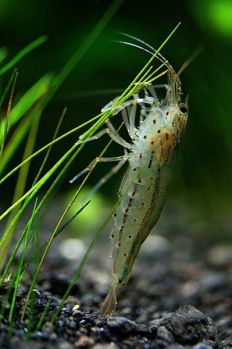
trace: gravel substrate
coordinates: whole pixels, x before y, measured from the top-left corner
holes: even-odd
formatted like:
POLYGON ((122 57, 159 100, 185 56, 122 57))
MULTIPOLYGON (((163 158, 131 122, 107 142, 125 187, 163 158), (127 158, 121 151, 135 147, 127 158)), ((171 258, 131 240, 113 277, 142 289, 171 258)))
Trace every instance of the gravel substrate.
MULTIPOLYGON (((33 325, 37 324, 47 302, 51 301, 45 322, 41 329, 33 333, 28 341, 24 340, 27 323, 20 320, 20 314, 28 286, 22 285, 18 294, 14 317, 14 325, 10 337, 8 333, 7 311, 0 325, 0 349, 71 349, 76 348, 111 349, 124 348, 163 349, 167 348, 174 349, 191 348, 195 349, 232 348, 232 245, 215 245, 204 247, 190 239, 176 236, 170 242, 164 238, 151 236, 143 249, 135 266, 132 277, 128 285, 124 287, 120 295, 118 308, 114 315, 107 318, 100 316, 100 306, 107 292, 107 276, 110 272, 104 266, 104 254, 97 251, 84 270, 78 282, 67 301, 64 308, 54 324, 50 323, 51 317, 70 281, 72 268, 70 263, 60 260, 58 256, 49 259, 41 275, 40 282, 34 291, 33 314, 33 325), (103 256, 103 261, 99 262, 99 255, 103 256)), ((7 292, 7 284, 1 293, 7 292)))

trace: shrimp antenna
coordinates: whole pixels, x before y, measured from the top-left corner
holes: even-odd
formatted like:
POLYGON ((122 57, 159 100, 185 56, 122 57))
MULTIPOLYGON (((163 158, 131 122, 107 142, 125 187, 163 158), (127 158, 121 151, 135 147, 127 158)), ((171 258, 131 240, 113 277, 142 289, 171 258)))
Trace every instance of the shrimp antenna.
POLYGON ((141 39, 134 36, 130 34, 123 32, 118 31, 116 32, 124 36, 134 40, 142 44, 150 49, 154 54, 155 50, 154 47, 141 39))
MULTIPOLYGON (((151 45, 141 39, 138 38, 132 35, 122 32, 119 31, 118 33, 122 35, 132 39, 142 44, 148 48, 150 49, 148 50, 141 46, 128 42, 120 42, 131 46, 132 46, 136 47, 149 53, 152 55, 157 52, 155 48, 151 45)), ((157 53, 157 59, 159 60, 166 65, 168 69, 174 73, 175 73, 174 69, 173 68, 169 63, 167 59, 160 53, 157 53)))
MULTIPOLYGON (((116 40, 116 42, 124 44, 130 46, 138 48, 150 54, 150 55, 154 55, 156 51, 155 48, 153 52, 141 46, 130 42, 124 41, 116 40)), ((176 75, 173 68, 172 68, 167 60, 162 56, 158 53, 156 57, 158 60, 168 68, 168 71, 174 73, 176 75)))
POLYGON ((180 68, 177 73, 177 76, 181 76, 179 75, 192 63, 192 61, 194 61, 197 56, 202 52, 203 48, 204 47, 200 46, 196 48, 189 57, 183 64, 180 68))
MULTIPOLYGON (((151 51, 153 55, 156 51, 153 46, 144 41, 143 40, 132 35, 127 33, 118 31, 117 33, 118 33, 122 35, 132 39, 142 44, 147 47, 148 47, 151 51)), ((161 53, 158 53, 157 56, 158 56, 165 61, 167 60, 163 57, 161 53)), ((140 47, 139 45, 138 47, 140 47)))
MULTIPOLYGON (((156 52, 153 51, 153 52, 143 47, 138 45, 131 42, 124 41, 118 40, 116 40, 116 42, 124 44, 130 46, 138 48, 150 54, 151 55, 152 55, 156 52)), ((163 63, 164 63, 163 60, 162 60, 158 57, 159 60, 163 63)))
MULTIPOLYGON (((138 45, 131 42, 123 41, 119 40, 115 40, 115 42, 121 43, 126 45, 138 48, 150 54, 150 55, 154 55, 155 53, 155 51, 153 51, 153 52, 143 47, 138 45)), ((163 59, 163 58, 158 55, 160 54, 157 54, 156 58, 162 63, 170 70, 169 66, 168 65, 168 61, 163 59)))
MULTIPOLYGON (((177 98, 178 100, 181 94, 182 94, 181 89, 181 83, 179 77, 179 76, 174 69, 163 55, 159 53, 157 53, 156 58, 168 68, 169 73, 169 77, 172 77, 172 81, 174 82, 176 92, 179 97, 177 98)), ((134 40, 139 43, 143 44, 145 47, 136 44, 132 42, 122 41, 118 41, 124 44, 138 48, 152 55, 153 55, 157 52, 156 49, 149 44, 142 40, 136 37, 126 33, 121 32, 117 32, 122 35, 130 38, 134 40)))

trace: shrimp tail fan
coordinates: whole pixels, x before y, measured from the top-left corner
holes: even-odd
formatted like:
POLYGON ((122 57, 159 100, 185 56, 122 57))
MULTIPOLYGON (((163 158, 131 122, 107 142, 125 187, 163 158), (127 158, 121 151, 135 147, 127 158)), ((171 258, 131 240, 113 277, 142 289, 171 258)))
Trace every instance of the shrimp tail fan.
POLYGON ((111 315, 114 311, 116 307, 117 303, 117 289, 115 286, 111 286, 109 291, 104 301, 101 309, 101 313, 103 316, 107 316, 111 315))

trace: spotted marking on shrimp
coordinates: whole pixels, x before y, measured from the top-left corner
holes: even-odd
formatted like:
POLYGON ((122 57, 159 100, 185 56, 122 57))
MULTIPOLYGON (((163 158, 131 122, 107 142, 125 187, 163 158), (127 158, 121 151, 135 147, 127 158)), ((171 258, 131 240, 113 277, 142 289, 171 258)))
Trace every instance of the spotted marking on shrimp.
POLYGON ((160 101, 154 91, 154 86, 144 89, 144 97, 136 95, 130 103, 126 102, 126 105, 119 108, 122 112, 125 108, 124 119, 126 128, 131 139, 126 151, 128 155, 128 168, 120 189, 120 196, 121 200, 114 217, 114 227, 111 235, 113 246, 113 257, 112 280, 109 292, 103 304, 102 315, 108 315, 113 312, 117 303, 117 293, 123 284, 126 284, 130 276, 134 262, 141 246, 144 241, 157 221, 164 205, 167 194, 168 184, 170 180, 172 167, 175 157, 176 152, 186 125, 188 114, 188 109, 185 103, 181 101, 182 94, 181 87, 181 83, 178 75, 167 61, 168 60, 162 59, 168 70, 168 81, 164 100, 160 101), (139 126, 135 121, 136 117, 140 117, 139 126), (135 107, 140 110, 135 115, 135 107))
POLYGON ((151 156, 148 166, 149 170, 150 169, 152 164, 153 158, 153 156, 151 156))

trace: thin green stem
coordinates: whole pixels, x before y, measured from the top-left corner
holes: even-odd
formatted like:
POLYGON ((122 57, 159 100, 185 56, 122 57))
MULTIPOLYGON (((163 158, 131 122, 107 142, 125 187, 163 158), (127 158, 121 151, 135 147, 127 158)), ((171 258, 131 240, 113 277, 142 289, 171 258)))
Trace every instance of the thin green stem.
POLYGON ((14 311, 16 300, 17 293, 20 281, 22 274, 23 265, 26 253, 28 247, 29 239, 29 235, 32 223, 33 223, 35 216, 35 208, 36 210, 37 201, 36 201, 34 206, 32 214, 30 218, 29 223, 26 229, 25 238, 23 249, 20 259, 16 274, 16 278, 13 295, 11 301, 10 311, 9 314, 8 319, 9 323, 12 323, 14 311))
MULTIPOLYGON (((23 320, 25 315, 26 309, 28 305, 31 295, 31 293, 34 288, 41 268, 47 255, 53 241, 55 237, 58 233, 60 226, 71 207, 76 200, 76 198, 91 174, 98 163, 98 161, 96 161, 91 168, 91 169, 87 174, 75 193, 59 219, 55 227, 51 236, 46 245, 43 255, 40 260, 36 270, 34 274, 32 282, 26 298, 25 303, 23 307, 21 319, 23 320)), ((112 140, 110 140, 99 156, 99 158, 103 156, 103 155, 112 143, 112 140)))

